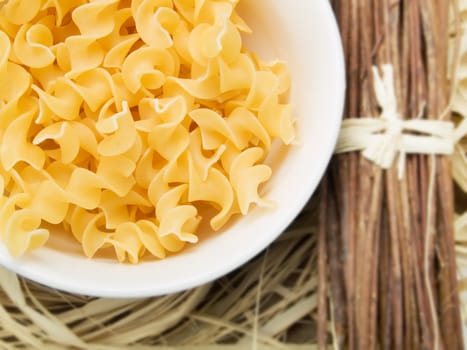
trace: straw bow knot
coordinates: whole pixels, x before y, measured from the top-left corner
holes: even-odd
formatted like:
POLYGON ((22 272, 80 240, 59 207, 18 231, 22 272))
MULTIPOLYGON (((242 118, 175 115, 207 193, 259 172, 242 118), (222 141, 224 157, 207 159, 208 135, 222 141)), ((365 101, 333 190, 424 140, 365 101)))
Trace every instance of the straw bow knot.
POLYGON ((380 118, 353 118, 344 120, 335 153, 342 153, 354 151, 363 151, 363 156, 384 169, 389 169, 399 154, 398 167, 399 177, 402 178, 405 168, 405 160, 406 154, 433 154, 448 155, 454 152, 454 123, 439 120, 411 119, 407 120, 403 119, 398 111, 397 101, 395 93, 394 77, 392 65, 383 65, 381 69, 383 74, 381 76, 377 67, 373 67, 374 87, 376 98, 381 110, 380 118))

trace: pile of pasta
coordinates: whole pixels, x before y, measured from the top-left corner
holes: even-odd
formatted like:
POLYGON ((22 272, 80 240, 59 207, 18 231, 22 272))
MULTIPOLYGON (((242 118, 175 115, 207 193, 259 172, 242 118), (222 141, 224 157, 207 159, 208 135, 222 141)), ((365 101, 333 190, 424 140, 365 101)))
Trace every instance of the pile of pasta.
POLYGON ((278 61, 267 64, 243 47, 241 33, 249 33, 250 29, 236 12, 237 0, 8 0, 0 10, 0 185, 2 193, 0 212, 0 236, 12 255, 18 256, 44 245, 49 238, 51 225, 58 225, 71 233, 81 245, 86 256, 92 257, 101 249, 114 247, 117 260, 137 263, 144 256, 162 258, 198 241, 197 229, 201 221, 200 206, 208 204, 216 213, 207 219, 212 229, 219 230, 236 214, 247 214, 252 205, 270 206, 271 202, 258 195, 258 187, 271 177, 271 169, 263 162, 275 138, 289 145, 295 137, 290 105, 284 103, 283 98, 289 89, 289 76, 285 64, 278 61))

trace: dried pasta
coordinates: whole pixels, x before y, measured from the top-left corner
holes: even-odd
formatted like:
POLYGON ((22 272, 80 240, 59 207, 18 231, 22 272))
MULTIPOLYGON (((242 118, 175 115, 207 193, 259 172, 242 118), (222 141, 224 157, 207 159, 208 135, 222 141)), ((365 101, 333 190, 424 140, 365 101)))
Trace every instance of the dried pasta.
POLYGON ((15 257, 44 245, 52 233, 49 225, 60 225, 80 243, 86 256, 92 257, 102 249, 113 248, 118 261, 136 263, 146 256, 161 259, 198 241, 200 220, 208 220, 213 230, 220 230, 235 214, 247 215, 252 205, 271 206, 272 202, 260 196, 257 189, 271 177, 272 170, 263 162, 276 138, 288 145, 293 142, 295 133, 290 106, 282 101, 290 86, 287 68, 282 62, 265 63, 243 47, 241 34, 252 32, 236 11, 238 0, 9 0, 0 10, 0 234, 0 238, 15 257), (202 217, 206 204, 216 211, 211 217, 202 217))

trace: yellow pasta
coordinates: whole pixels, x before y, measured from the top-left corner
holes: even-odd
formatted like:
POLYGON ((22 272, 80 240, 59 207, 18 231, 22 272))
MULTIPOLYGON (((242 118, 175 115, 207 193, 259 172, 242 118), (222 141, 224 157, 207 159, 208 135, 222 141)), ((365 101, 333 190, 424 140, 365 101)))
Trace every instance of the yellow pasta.
POLYGON ((51 65, 55 60, 55 56, 50 47, 53 45, 53 36, 49 28, 42 24, 33 24, 35 25, 25 24, 19 30, 14 40, 14 49, 15 55, 23 65, 33 68, 42 68, 51 65))
POLYGON ((219 230, 234 216, 248 214, 252 206, 270 207, 274 203, 260 196, 260 186, 271 178, 272 170, 263 162, 276 138, 288 146, 295 138, 291 106, 282 102, 290 87, 290 79, 286 65, 278 60, 267 64, 243 47, 241 34, 252 32, 236 11, 238 0, 34 0, 29 1, 9 0, 0 10, 0 210, 0 238, 15 257, 45 245, 51 233, 50 226, 58 225, 80 244, 85 255, 93 258, 100 250, 113 249, 117 261, 137 263, 144 258, 163 258, 199 241, 199 228, 202 220, 208 221, 213 230, 219 230), (213 208, 215 214, 207 214, 206 206, 213 208))

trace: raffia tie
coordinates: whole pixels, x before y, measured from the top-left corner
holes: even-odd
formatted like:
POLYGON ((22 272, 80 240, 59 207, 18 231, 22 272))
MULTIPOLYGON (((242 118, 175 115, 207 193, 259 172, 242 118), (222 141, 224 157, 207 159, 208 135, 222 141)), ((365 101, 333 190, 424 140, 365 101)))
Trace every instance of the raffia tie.
POLYGON ((335 153, 343 153, 355 151, 363 151, 363 156, 384 169, 389 169, 399 154, 398 169, 399 178, 402 178, 405 171, 405 159, 407 154, 449 155, 454 152, 455 125, 449 121, 416 119, 404 120, 398 111, 395 90, 393 69, 392 65, 386 64, 381 67, 383 75, 381 76, 377 67, 373 67, 375 96, 382 111, 379 118, 364 117, 366 118, 344 119, 335 153))

